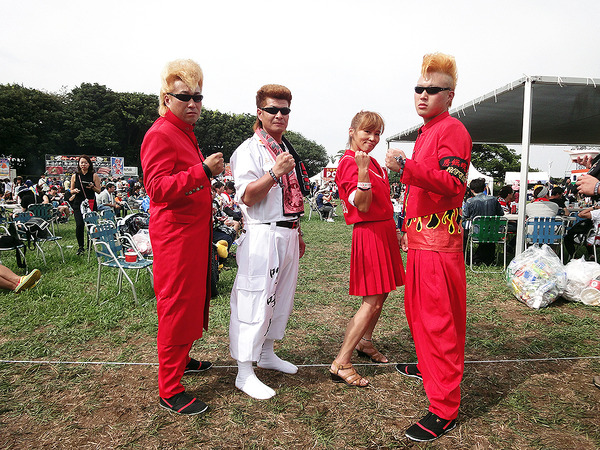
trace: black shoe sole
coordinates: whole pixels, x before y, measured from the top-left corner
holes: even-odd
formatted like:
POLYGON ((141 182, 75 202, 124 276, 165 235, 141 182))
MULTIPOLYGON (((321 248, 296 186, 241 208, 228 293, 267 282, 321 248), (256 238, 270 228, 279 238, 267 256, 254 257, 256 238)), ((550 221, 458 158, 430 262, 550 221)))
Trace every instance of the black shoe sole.
POLYGON ((193 369, 195 370, 190 369, 186 369, 184 372, 184 375, 189 374, 191 374, 203 372, 209 370, 213 366, 212 362, 208 362, 208 364, 203 368, 202 363, 201 366, 197 369, 193 369))
POLYGON ((397 372, 407 377, 409 377, 417 379, 421 381, 422 381, 422 376, 418 375, 409 374, 399 369, 399 365, 396 365, 395 367, 397 371, 397 372))
POLYGON ((165 409, 174 414, 181 415, 189 416, 201 414, 205 412, 209 409, 209 406, 207 405, 201 410, 194 412, 191 413, 179 412, 167 406, 160 403, 159 404, 160 407, 165 409))

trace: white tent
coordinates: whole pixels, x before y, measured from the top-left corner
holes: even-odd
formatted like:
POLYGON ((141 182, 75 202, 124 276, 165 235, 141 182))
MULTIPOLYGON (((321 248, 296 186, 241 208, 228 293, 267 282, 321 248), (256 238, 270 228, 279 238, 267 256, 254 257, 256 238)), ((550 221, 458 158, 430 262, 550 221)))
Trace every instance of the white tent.
MULTIPOLYGON (((528 179, 527 183, 530 185, 533 184, 544 184, 549 182, 550 178, 548 172, 528 172, 528 179)), ((516 181, 520 182, 521 176, 521 172, 506 172, 505 177, 505 184, 512 185, 516 181)))
MULTIPOLYGON (((596 146, 600 144, 600 78, 581 78, 538 76, 526 76, 450 111, 451 115, 460 119, 466 127, 475 143, 521 144, 522 151, 521 158, 519 211, 516 252, 520 253, 524 246, 524 235, 525 209, 528 175, 530 144, 548 145, 592 145, 596 146)), ((388 144, 391 141, 415 141, 420 124, 387 139, 388 144)))

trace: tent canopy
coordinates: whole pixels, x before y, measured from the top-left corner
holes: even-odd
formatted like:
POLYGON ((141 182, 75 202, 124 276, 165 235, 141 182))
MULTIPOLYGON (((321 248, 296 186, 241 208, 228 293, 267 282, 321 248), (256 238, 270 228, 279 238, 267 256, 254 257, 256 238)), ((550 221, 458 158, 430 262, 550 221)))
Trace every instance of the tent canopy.
MULTIPOLYGON (((598 145, 600 141, 600 78, 566 78, 542 76, 530 77, 532 85, 531 144, 548 145, 598 145)), ((474 143, 522 144, 522 139, 524 108, 524 93, 527 76, 451 110, 449 114, 461 120, 469 132, 474 143)), ((386 142, 397 141, 415 141, 420 124, 388 138, 386 142)))

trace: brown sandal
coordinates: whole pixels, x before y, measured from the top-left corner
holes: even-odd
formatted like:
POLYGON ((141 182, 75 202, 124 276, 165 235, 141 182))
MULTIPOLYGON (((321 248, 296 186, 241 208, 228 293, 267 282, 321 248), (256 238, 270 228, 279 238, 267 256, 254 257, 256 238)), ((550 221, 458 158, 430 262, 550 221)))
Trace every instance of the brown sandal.
POLYGON ((372 362, 379 363, 388 363, 387 359, 384 355, 374 348, 370 340, 365 339, 361 337, 361 341, 359 341, 355 349, 356 349, 359 356, 366 357, 370 358, 372 362), (363 343, 364 340, 367 344, 363 343))
POLYGON ((368 384, 368 380, 360 376, 353 367, 351 363, 345 365, 337 363, 334 359, 332 365, 336 370, 329 369, 332 381, 338 383, 345 383, 350 386, 361 387, 366 387, 368 384), (340 370, 351 370, 351 373, 347 377, 342 377, 339 373, 340 370), (367 382, 365 384, 361 384, 363 379, 367 382))

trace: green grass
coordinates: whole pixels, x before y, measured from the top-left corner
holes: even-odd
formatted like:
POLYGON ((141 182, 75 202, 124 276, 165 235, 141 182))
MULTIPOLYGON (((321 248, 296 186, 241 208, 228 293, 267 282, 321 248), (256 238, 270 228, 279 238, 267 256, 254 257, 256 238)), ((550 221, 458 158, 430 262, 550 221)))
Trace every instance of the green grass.
MULTIPOLYGON (((402 448, 410 446, 403 432, 428 406, 421 384, 398 376, 393 367, 366 364, 368 360, 353 358, 360 373, 370 379, 373 386, 363 390, 330 383, 326 367, 302 367, 296 376, 260 371, 258 376, 278 392, 269 402, 254 401, 234 388, 235 369, 223 368, 232 364, 228 349, 229 295, 237 268, 231 257, 220 275, 219 295, 211 301, 209 329, 192 351, 220 365, 203 376, 185 378, 185 386, 212 406, 209 414, 193 418, 176 417, 157 408, 156 366, 100 366, 28 364, 0 364, 0 445, 4 448, 41 447, 210 448, 402 448)), ((467 361, 522 359, 517 363, 476 363, 466 364, 459 430, 433 444, 432 448, 592 448, 600 446, 597 418, 600 414, 600 391, 591 385, 592 374, 600 373, 599 359, 538 362, 528 361, 540 358, 591 357, 600 355, 600 309, 561 300, 537 312, 518 302, 507 290, 503 274, 474 274, 467 270, 467 361)), ((45 267, 33 251, 26 254, 30 267, 38 267, 44 274, 39 286, 20 295, 0 291, 0 360, 101 361, 155 363, 157 321, 152 289, 144 273, 136 283, 140 305, 136 306, 128 283, 117 296, 116 271, 104 270, 99 303, 95 298, 97 261, 75 256, 74 224, 70 223, 59 230, 65 250, 65 264, 51 245, 47 247, 45 267)), ((361 301, 347 294, 352 229, 340 217, 330 224, 314 218, 301 221, 308 252, 301 260, 295 306, 284 340, 277 344, 277 353, 299 365, 328 365, 339 348, 348 321, 361 301)), ((388 297, 375 334, 375 345, 394 362, 417 360, 404 312, 402 287, 388 297)), ((16 271, 13 252, 1 254, 3 264, 16 271)))

